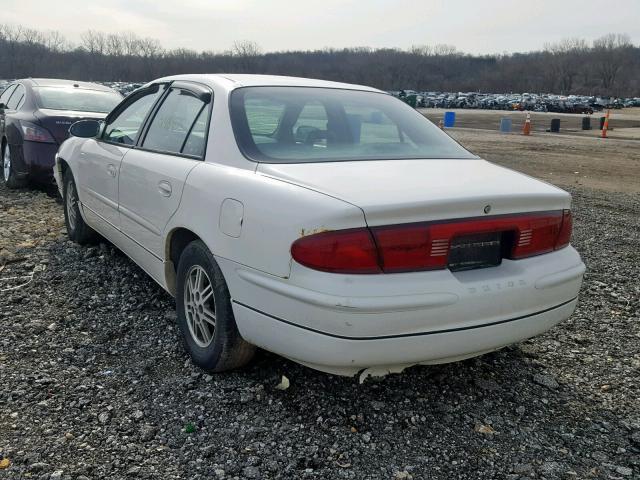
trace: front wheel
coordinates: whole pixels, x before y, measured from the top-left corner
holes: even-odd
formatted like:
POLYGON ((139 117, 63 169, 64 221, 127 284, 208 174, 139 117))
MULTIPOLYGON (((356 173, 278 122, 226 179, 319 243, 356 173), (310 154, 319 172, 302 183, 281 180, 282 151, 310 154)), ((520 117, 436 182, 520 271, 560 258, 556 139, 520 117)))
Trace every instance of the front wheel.
POLYGON ((238 368, 249 362, 254 355, 255 347, 244 340, 240 335, 234 317, 227 285, 220 269, 212 255, 204 243, 198 240, 189 244, 182 253, 178 264, 176 296, 177 318, 185 348, 195 364, 207 371, 220 372, 238 368))
POLYGON ((7 187, 11 189, 24 188, 27 184, 29 180, 25 177, 18 177, 15 171, 15 162, 11 161, 13 156, 10 145, 6 144, 4 147, 2 154, 2 173, 4 182, 7 187))
POLYGON ((94 242, 97 236, 96 232, 89 226, 85 222, 81 214, 76 185, 71 171, 68 169, 64 172, 63 179, 63 199, 65 223, 69 238, 75 242, 82 245, 94 242))

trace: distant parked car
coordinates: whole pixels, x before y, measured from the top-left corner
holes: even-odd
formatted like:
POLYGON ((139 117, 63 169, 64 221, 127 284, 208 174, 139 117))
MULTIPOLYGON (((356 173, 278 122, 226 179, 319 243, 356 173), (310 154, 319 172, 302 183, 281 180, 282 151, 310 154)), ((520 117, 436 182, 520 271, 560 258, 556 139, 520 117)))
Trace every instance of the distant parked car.
POLYGON ((319 370, 348 375, 370 368, 377 372, 398 371, 411 364, 449 362, 479 355, 542 333, 572 315, 585 268, 578 253, 569 245, 572 228, 569 193, 549 184, 479 159, 402 101, 373 88, 316 80, 254 75, 191 75, 162 78, 132 93, 102 121, 77 122, 57 155, 55 177, 64 201, 68 237, 79 243, 90 242, 97 231, 121 249, 176 299, 178 323, 187 349, 196 364, 209 371, 223 371, 248 362, 256 345, 319 370))
POLYGON ((9 188, 24 187, 30 179, 46 182, 51 181, 55 155, 59 146, 68 136, 68 130, 73 122, 83 119, 101 119, 122 100, 122 95, 109 88, 93 83, 48 79, 24 79, 11 83, 0 96, 0 150, 2 161, 3 180, 9 188))

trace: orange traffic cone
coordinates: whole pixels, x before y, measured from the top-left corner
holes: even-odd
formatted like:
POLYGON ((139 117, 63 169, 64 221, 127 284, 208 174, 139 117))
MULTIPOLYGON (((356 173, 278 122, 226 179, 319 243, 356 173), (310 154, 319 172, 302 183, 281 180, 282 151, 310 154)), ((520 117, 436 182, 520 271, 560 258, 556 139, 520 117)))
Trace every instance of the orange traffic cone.
POLYGON ((531 131, 531 121, 530 114, 528 111, 527 114, 524 126, 523 127, 522 134, 527 136, 530 135, 531 131))
POLYGON ((602 138, 607 138, 607 131, 609 126, 609 122, 610 110, 607 110, 607 112, 605 116, 605 119, 602 130, 602 135, 601 133, 602 138))

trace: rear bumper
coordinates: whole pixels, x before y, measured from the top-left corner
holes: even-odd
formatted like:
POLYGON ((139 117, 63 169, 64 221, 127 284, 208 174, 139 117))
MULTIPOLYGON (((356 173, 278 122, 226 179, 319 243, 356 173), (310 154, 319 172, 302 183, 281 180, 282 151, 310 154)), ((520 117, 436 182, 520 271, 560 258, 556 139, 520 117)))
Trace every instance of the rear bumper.
POLYGON ((348 369, 348 373, 369 367, 445 361, 482 353, 541 333, 570 315, 575 306, 585 267, 576 251, 571 246, 552 253, 516 261, 505 261, 498 267, 453 273, 448 270, 384 275, 336 275, 313 271, 293 263, 291 279, 277 278, 222 259, 218 260, 229 285, 239 330, 246 340, 266 349, 322 370, 348 369))
POLYGON ((572 314, 578 299, 573 299, 558 306, 528 316, 507 319, 491 324, 461 329, 455 329, 379 338, 345 338, 307 329, 284 321, 234 302, 233 308, 241 333, 249 342, 268 346, 269 350, 279 353, 293 360, 319 370, 337 374, 353 375, 366 368, 373 368, 383 372, 396 371, 411 365, 445 363, 475 356, 530 338, 546 331, 572 314))
POLYGON ((25 168, 28 175, 34 178, 48 181, 52 179, 53 169, 55 162, 55 155, 58 150, 59 145, 52 143, 45 143, 25 141, 22 146, 23 155, 25 168))

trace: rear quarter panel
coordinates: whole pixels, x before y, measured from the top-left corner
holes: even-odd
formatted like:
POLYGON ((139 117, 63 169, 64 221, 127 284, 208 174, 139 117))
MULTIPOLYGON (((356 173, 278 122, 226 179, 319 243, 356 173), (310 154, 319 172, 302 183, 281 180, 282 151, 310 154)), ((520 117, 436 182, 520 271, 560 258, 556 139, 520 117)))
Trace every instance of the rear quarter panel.
POLYGON ((178 228, 187 228, 203 239, 213 254, 224 258, 279 277, 287 278, 290 274, 291 262, 290 248, 292 243, 301 236, 325 230, 365 226, 364 214, 360 208, 345 202, 305 188, 257 174, 252 171, 207 162, 203 162, 192 170, 187 180, 179 208, 168 224, 165 233, 167 240, 167 256, 171 232, 178 228), (225 199, 233 199, 243 204, 240 234, 236 237, 224 233, 220 227, 221 205, 225 199))
POLYGON ((56 158, 56 162, 54 168, 54 176, 60 192, 62 195, 62 180, 61 161, 64 160, 69 166, 75 178, 77 177, 76 173, 78 168, 77 165, 80 148, 86 139, 75 137, 71 137, 60 145, 56 158))

